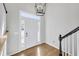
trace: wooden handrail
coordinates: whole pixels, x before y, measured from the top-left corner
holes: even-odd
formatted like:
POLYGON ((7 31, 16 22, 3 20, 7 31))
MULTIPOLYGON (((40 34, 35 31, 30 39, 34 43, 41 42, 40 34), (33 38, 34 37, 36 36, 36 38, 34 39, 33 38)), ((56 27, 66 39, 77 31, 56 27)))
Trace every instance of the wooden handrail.
POLYGON ((69 36, 70 35, 71 35, 79 30, 79 27, 76 28, 65 35, 60 38, 63 39, 69 36))
POLYGON ((5 4, 3 3, 4 8, 7 15, 7 10, 5 4))
POLYGON ((79 27, 76 28, 65 35, 63 36, 59 35, 59 56, 62 56, 62 44, 61 43, 63 39, 71 35, 79 30, 79 27))

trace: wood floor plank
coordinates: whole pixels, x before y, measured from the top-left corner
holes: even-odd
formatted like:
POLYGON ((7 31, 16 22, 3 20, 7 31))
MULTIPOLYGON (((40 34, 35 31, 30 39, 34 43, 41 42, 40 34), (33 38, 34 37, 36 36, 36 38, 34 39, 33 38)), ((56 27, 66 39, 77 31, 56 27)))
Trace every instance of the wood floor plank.
POLYGON ((11 56, 58 56, 59 54, 59 50, 47 44, 43 43, 43 44, 38 45, 34 47, 30 48, 20 52, 13 55, 11 56))

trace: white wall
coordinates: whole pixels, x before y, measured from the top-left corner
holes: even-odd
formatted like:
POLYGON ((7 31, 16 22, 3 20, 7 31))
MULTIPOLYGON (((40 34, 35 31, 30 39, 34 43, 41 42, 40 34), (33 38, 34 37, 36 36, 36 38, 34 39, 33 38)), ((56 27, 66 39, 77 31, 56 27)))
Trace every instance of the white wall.
POLYGON ((6 15, 4 7, 2 3, 0 3, 0 35, 3 35, 5 33, 6 29, 6 15))
POLYGON ((7 19, 7 30, 9 31, 7 43, 7 55, 13 54, 12 53, 17 51, 18 50, 18 46, 19 32, 19 27, 18 23, 19 25, 18 19, 19 21, 18 17, 18 13, 17 8, 16 9, 14 5, 13 7, 10 3, 9 6, 7 6, 7 5, 6 3, 6 7, 9 7, 6 9, 8 10, 7 19))
MULTIPOLYGON (((51 45, 56 47, 56 48, 60 47, 57 45, 59 45, 59 41, 58 40, 59 34, 63 35, 67 33, 78 26, 79 24, 79 15, 78 17, 79 13, 79 4, 59 4, 53 3, 51 4, 47 4, 47 7, 46 14, 43 18, 42 16, 41 22, 41 26, 40 30, 41 34, 40 33, 41 38, 40 36, 42 43, 43 41, 44 43, 46 38, 46 43, 50 44, 51 45)), ((9 31, 8 44, 7 48, 8 46, 7 50, 9 56, 10 55, 18 51, 18 47, 19 43, 18 45, 19 35, 19 10, 23 10, 28 12, 29 13, 35 14, 34 4, 6 4, 7 10, 8 10, 7 19, 7 26, 8 24, 7 28, 9 31)))
MULTIPOLYGON (((19 12, 20 10, 25 11, 32 14, 35 14, 34 4, 32 4, 30 3, 30 4, 17 4, 16 3, 15 4, 13 3, 13 4, 8 4, 7 2, 6 5, 8 11, 8 14, 7 14, 7 28, 9 32, 9 36, 8 36, 8 46, 7 46, 7 53, 9 55, 15 54, 19 50, 18 47, 19 47, 19 44, 18 44, 19 43, 19 40, 20 38, 19 38, 19 27, 20 25, 19 25, 19 12)), ((42 35, 41 35, 41 42, 43 41, 44 42, 45 40, 44 40, 44 37, 45 37, 43 34, 45 33, 43 31, 44 31, 44 29, 40 29, 42 32, 41 33, 42 35), (43 30, 43 31, 42 31, 43 30), (42 33, 43 33, 43 34, 42 33)), ((43 20, 41 21, 42 25, 41 25, 41 28, 44 28, 44 27, 42 27, 44 18, 43 18, 43 20)))
POLYGON ((46 35, 45 23, 45 16, 41 16, 41 21, 40 25, 41 23, 40 30, 41 34, 40 32, 40 38, 43 44, 44 42, 45 44, 46 39, 45 35, 46 35))
MULTIPOLYGON (((53 3, 51 4, 47 4, 47 5, 46 15, 43 17, 42 16, 41 23, 40 33, 41 31, 40 37, 41 35, 40 39, 41 37, 41 42, 45 42, 45 38, 46 39, 46 43, 50 44, 51 45, 56 47, 56 48, 60 47, 57 45, 59 45, 59 41, 58 40, 59 34, 63 35, 75 28, 79 25, 79 15, 78 17, 79 13, 79 4, 57 4, 53 3)), ((18 47, 19 33, 19 10, 23 10, 29 12, 27 13, 31 13, 35 14, 34 4, 6 4, 7 10, 8 10, 7 19, 7 26, 8 24, 7 29, 9 30, 8 45, 7 52, 8 50, 8 55, 10 55, 18 51, 18 47)))
POLYGON ((61 4, 57 3, 59 4, 53 3, 51 4, 47 4, 47 8, 45 17, 46 23, 46 42, 51 45, 57 48, 59 47, 58 44, 59 46, 59 41, 58 40, 59 34, 63 35, 67 33, 78 26, 79 26, 79 4, 65 4, 67 3, 63 4, 61 4))

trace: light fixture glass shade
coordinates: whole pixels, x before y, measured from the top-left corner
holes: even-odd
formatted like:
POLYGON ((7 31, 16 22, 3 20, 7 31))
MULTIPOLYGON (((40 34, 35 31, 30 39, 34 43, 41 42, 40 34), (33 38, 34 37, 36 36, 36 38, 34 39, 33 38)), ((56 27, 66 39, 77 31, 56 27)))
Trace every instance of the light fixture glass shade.
POLYGON ((43 16, 45 13, 46 7, 46 3, 35 3, 36 15, 41 16, 43 16))

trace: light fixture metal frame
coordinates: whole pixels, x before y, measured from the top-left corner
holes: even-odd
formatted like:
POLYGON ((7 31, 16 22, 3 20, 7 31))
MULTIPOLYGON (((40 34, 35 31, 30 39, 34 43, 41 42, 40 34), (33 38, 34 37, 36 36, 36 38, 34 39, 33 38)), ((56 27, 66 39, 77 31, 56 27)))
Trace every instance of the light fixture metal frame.
POLYGON ((35 3, 36 15, 39 16, 44 16, 46 9, 46 3, 35 3))

